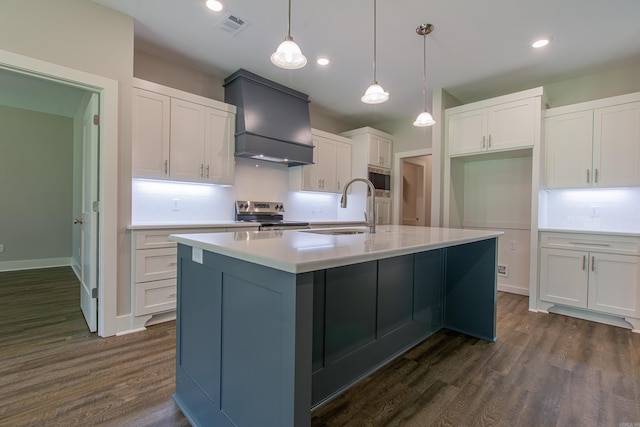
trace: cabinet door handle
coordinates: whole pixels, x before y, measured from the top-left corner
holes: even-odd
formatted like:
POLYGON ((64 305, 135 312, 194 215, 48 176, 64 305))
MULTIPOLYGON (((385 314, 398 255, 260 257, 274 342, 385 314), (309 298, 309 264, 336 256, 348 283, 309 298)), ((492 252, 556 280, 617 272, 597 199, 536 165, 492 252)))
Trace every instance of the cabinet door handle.
POLYGON ((598 170, 596 167, 595 172, 595 182, 597 185, 598 181, 598 170))
POLYGON ((204 176, 204 166, 205 165, 201 164, 200 169, 200 177, 203 178, 204 176))
POLYGON ((595 270, 595 258, 593 255, 591 258, 591 271, 594 272, 595 270))
POLYGON ((488 146, 490 149, 491 145, 491 134, 489 134, 488 139, 488 146))
POLYGON ((210 179, 209 178, 210 165, 208 163, 206 166, 206 179, 210 179))
POLYGON ((589 184, 590 182, 590 171, 588 168, 586 171, 586 183, 589 184))
POLYGON ((486 148, 486 138, 484 135, 482 138, 482 147, 483 149, 486 148))
POLYGON ((168 174, 168 160, 164 160, 164 176, 167 176, 168 174))
POLYGON ((586 268, 586 257, 587 256, 583 255, 582 262, 582 270, 585 270, 586 268))

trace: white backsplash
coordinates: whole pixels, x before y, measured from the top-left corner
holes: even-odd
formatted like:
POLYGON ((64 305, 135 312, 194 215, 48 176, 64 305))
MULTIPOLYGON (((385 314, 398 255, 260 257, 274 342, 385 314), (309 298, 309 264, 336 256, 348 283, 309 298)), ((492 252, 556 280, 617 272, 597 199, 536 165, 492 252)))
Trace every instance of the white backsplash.
POLYGON ((215 221, 233 221, 235 217, 234 202, 240 200, 283 201, 286 209, 284 216, 285 220, 317 221, 354 220, 362 220, 362 208, 364 201, 360 202, 360 195, 354 195, 349 198, 349 205, 347 209, 339 209, 340 195, 334 194, 289 191, 289 171, 287 166, 269 162, 240 158, 236 158, 234 186, 224 186, 156 180, 134 179, 132 186, 132 224, 159 223, 205 223, 215 221))
POLYGON ((546 216, 542 211, 540 217, 540 226, 544 228, 554 228, 597 231, 607 231, 640 232, 640 188, 617 188, 612 189, 558 190, 550 190, 546 192, 546 201, 540 205, 546 208, 546 216))

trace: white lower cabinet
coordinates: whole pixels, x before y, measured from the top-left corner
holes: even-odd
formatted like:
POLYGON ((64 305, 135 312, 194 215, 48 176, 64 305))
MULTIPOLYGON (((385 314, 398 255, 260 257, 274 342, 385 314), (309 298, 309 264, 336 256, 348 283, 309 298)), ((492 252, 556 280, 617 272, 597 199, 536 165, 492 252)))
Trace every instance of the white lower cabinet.
POLYGON ((240 231, 257 230, 257 226, 237 228, 157 229, 133 230, 132 235, 131 301, 132 312, 130 330, 144 329, 147 324, 174 319, 177 299, 177 244, 169 240, 169 234, 212 233, 230 231, 240 231), (155 315, 156 319, 149 322, 155 315))
POLYGON ((615 316, 621 316, 637 330, 640 326, 640 270, 639 239, 635 237, 560 233, 541 233, 540 266, 540 292, 539 299, 544 302, 615 316))

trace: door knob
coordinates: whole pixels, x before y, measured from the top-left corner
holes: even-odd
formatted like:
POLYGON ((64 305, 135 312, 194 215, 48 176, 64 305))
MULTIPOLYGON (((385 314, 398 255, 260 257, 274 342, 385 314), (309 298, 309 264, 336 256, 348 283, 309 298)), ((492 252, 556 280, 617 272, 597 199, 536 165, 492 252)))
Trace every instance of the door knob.
POLYGON ((75 218, 73 222, 75 224, 83 224, 83 222, 82 218, 75 218))

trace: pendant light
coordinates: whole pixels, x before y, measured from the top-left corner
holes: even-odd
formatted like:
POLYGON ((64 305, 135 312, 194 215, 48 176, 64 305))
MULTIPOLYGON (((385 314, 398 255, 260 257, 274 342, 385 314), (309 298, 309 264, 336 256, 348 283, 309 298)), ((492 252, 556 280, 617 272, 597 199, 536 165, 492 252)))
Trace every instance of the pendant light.
POLYGON ((289 5, 288 12, 288 29, 286 38, 278 47, 276 51, 271 56, 271 62, 278 67, 286 69, 298 69, 303 67, 306 65, 307 61, 306 57, 302 54, 300 49, 291 36, 290 28, 291 24, 291 0, 289 0, 288 5, 289 5))
POLYGON ((389 93, 385 92, 383 88, 379 85, 376 79, 376 10, 376 0, 374 0, 374 21, 373 64, 373 80, 372 84, 368 87, 365 93, 361 98, 361 102, 369 104, 375 104, 382 103, 388 100, 389 96, 389 93))
POLYGON ((434 30, 434 26, 431 24, 422 24, 416 28, 416 34, 423 36, 424 57, 423 70, 423 87, 424 107, 424 111, 419 114, 413 125, 419 127, 425 127, 434 125, 436 123, 431 114, 427 110, 427 91, 426 68, 426 36, 434 30))

